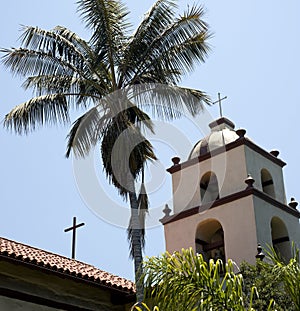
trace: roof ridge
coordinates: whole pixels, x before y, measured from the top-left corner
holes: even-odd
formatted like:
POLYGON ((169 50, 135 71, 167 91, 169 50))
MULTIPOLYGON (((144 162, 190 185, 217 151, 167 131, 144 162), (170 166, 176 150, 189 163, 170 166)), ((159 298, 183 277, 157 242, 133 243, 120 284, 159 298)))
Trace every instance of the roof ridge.
MULTIPOLYGON (((10 242, 13 243, 24 246, 27 248, 33 249, 56 256, 63 258, 64 258, 71 261, 75 261, 79 263, 81 263, 85 265, 89 265, 96 268, 97 269, 102 271, 104 270, 99 269, 96 267, 90 264, 83 262, 79 260, 70 258, 66 256, 58 254, 48 250, 44 250, 44 249, 29 245, 22 242, 20 242, 6 238, 0 236, 0 240, 5 240, 10 242)), ((0 250, 1 252, 1 248, 0 250)))

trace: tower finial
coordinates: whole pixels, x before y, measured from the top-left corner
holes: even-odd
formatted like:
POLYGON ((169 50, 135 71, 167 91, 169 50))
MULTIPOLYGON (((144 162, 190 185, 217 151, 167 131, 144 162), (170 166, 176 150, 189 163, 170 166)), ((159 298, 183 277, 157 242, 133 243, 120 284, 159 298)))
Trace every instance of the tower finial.
POLYGON ((222 98, 221 99, 221 95, 222 94, 218 93, 218 100, 212 103, 214 104, 218 103, 219 105, 220 117, 223 117, 222 110, 222 101, 228 98, 226 97, 228 96, 226 96, 222 98))

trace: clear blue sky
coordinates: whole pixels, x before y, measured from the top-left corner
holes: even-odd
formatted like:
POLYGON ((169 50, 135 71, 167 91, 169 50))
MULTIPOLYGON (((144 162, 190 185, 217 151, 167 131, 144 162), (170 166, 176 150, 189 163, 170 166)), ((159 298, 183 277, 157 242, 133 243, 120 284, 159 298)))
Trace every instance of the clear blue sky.
MULTIPOLYGON (((256 0, 232 1, 211 0, 202 2, 207 11, 206 19, 215 35, 211 40, 212 51, 206 63, 202 65, 183 81, 183 85, 204 90, 214 99, 218 92, 228 96, 228 100, 224 103, 224 114, 239 127, 247 129, 247 135, 266 150, 279 149, 281 158, 289 164, 284 168, 285 183, 287 198, 294 196, 300 200, 299 180, 299 113, 300 95, 299 91, 300 77, 300 2, 296 0, 281 1, 277 0, 256 0)), ((72 160, 64 158, 68 127, 43 129, 25 137, 20 137, 10 133, 0 127, 0 148, 1 152, 0 171, 0 206, 1 210, 0 225, 0 236, 28 244, 66 256, 70 256, 71 234, 62 231, 71 224, 72 216, 77 216, 79 222, 85 222, 86 226, 79 229, 77 237, 77 259, 90 263, 107 271, 129 278, 133 278, 132 264, 128 257, 128 248, 125 229, 105 222, 95 215, 84 202, 78 190, 74 177, 72 160)), ((50 29, 57 25, 65 25, 88 40, 87 35, 76 11, 75 0, 26 0, 6 1, 1 4, 0 33, 0 47, 17 47, 20 25, 32 25, 50 29)), ((21 80, 15 78, 0 65, 0 120, 11 108, 31 97, 20 88, 21 80)), ((162 226, 147 231, 147 241, 146 256, 157 255, 164 251, 164 239, 162 226)), ((129 1, 125 1, 131 11, 131 20, 135 25, 141 20, 143 13, 151 6, 152 1, 129 1)), ((166 175, 164 190, 156 189, 154 193, 162 203, 170 198, 171 178, 166 175)), ((176 154, 165 148, 166 142, 161 142, 157 148, 158 156, 169 159, 176 154)), ((218 107, 207 109, 213 117, 218 117, 218 107)), ((108 209, 107 202, 99 197, 99 208, 108 209)), ((114 192, 109 192, 110 199, 122 204, 114 192)), ((193 2, 180 0, 179 3, 182 9, 193 2)), ((96 162, 95 166, 101 176, 101 165, 96 162)), ((191 137, 193 143, 202 137, 191 137)))

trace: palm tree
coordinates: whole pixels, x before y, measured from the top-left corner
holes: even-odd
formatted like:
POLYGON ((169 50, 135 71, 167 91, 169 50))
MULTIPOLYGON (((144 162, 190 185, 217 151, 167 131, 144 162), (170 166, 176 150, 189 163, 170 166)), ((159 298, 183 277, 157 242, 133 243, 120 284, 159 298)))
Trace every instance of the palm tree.
MULTIPOLYGON (((196 63, 203 62, 209 50, 207 40, 210 36, 207 24, 202 20, 204 8, 194 5, 181 15, 177 15, 175 0, 158 0, 151 8, 133 34, 129 34, 130 26, 127 20, 128 11, 120 0, 77 0, 78 10, 87 27, 91 32, 91 37, 87 42, 65 27, 58 26, 49 31, 34 27, 24 27, 21 39, 21 48, 1 49, 3 64, 15 74, 25 78, 23 88, 34 90, 36 96, 17 106, 6 115, 4 122, 5 127, 19 134, 26 134, 40 126, 59 123, 68 123, 70 119, 70 112, 74 107, 86 111, 73 124, 68 136, 67 157, 73 149, 75 156, 84 156, 100 141, 104 168, 110 182, 117 188, 124 199, 129 199, 131 208, 131 218, 129 231, 132 255, 135 261, 136 282, 141 272, 143 238, 140 217, 147 201, 143 192, 138 196, 135 189, 135 181, 142 171, 147 160, 156 160, 152 145, 144 136, 143 127, 153 131, 152 121, 145 111, 150 107, 153 114, 167 120, 177 118, 186 108, 194 116, 201 110, 204 103, 210 103, 209 98, 201 91, 177 86, 183 75, 190 72, 196 63), (170 91, 163 93, 156 83, 169 86, 170 91)), ((141 300, 142 288, 137 287, 137 299, 141 300)))

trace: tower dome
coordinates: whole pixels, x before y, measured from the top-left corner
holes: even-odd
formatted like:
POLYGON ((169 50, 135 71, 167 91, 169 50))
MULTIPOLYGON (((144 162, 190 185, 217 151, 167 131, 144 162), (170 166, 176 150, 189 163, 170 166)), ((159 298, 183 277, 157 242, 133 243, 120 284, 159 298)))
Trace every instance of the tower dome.
POLYGON ((191 151, 188 160, 201 156, 216 149, 224 146, 227 144, 237 140, 239 137, 234 130, 235 126, 233 122, 226 118, 222 117, 210 123, 209 125, 211 132, 209 135, 197 142, 191 151))

